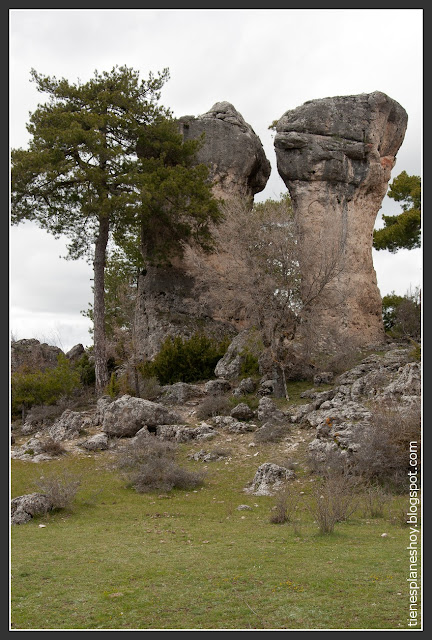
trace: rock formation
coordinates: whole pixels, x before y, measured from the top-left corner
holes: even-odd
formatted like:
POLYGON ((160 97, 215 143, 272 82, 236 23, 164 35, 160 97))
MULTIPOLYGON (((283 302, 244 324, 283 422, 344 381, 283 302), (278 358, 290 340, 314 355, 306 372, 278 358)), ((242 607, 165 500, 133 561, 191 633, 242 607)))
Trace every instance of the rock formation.
POLYGON ((341 344, 354 343, 358 346, 377 344, 383 340, 382 307, 372 260, 372 244, 374 223, 385 194, 397 153, 403 141, 407 123, 407 114, 399 104, 379 91, 373 93, 313 100, 283 114, 276 126, 275 146, 278 170, 290 193, 299 234, 301 267, 303 278, 302 296, 305 303, 310 305, 312 320, 309 324, 316 349, 340 348, 341 344))
MULTIPOLYGON (((171 267, 149 267, 139 280, 135 332, 138 353, 140 357, 152 358, 158 351, 163 340, 169 335, 179 335, 188 337, 199 329, 218 338, 228 335, 235 335, 245 324, 244 302, 240 292, 232 290, 223 277, 232 258, 221 246, 217 254, 205 256, 188 247, 183 258, 174 260, 171 267)), ((198 117, 186 116, 179 119, 179 128, 185 140, 199 138, 203 132, 205 136, 204 144, 197 154, 197 163, 204 163, 209 167, 215 195, 225 199, 236 194, 248 196, 252 200, 254 195, 264 189, 271 169, 258 136, 229 102, 218 102, 206 113, 198 117)), ((223 237, 223 227, 218 234, 223 237)))
POLYGON ((11 343, 11 369, 12 373, 24 366, 32 370, 43 370, 47 368, 57 366, 58 362, 58 356, 63 353, 60 348, 43 343, 42 344, 36 339, 22 339, 11 343))

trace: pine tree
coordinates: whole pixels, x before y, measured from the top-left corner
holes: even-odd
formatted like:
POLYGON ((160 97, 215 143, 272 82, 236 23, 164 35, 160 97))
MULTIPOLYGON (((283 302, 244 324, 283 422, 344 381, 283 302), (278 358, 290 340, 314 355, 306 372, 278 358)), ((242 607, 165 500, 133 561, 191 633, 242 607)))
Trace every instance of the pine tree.
POLYGON ((12 183, 11 220, 14 225, 29 219, 57 237, 64 235, 69 239, 68 258, 75 259, 86 257, 94 263, 94 347, 97 394, 102 393, 108 382, 105 339, 104 274, 110 238, 122 244, 123 250, 129 245, 140 246, 136 234, 141 231, 141 243, 151 255, 161 255, 176 250, 181 243, 196 241, 208 250, 211 244, 210 226, 220 220, 217 202, 212 198, 207 169, 200 165, 192 167, 192 159, 200 142, 183 143, 181 137, 175 137, 176 127, 169 109, 159 105, 160 91, 169 77, 168 68, 158 73, 157 77, 150 73, 147 81, 140 81, 138 72, 125 66, 115 67, 110 72, 96 73, 87 83, 70 84, 67 80, 45 77, 32 70, 31 74, 39 92, 48 94, 49 100, 34 111, 26 128, 31 136, 29 148, 12 150, 12 183))

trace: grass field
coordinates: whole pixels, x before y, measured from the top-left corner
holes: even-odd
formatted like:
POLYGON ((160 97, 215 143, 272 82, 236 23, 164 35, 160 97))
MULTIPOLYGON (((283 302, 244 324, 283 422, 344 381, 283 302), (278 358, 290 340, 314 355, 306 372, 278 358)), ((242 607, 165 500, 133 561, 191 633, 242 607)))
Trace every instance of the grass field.
POLYGON ((270 524, 270 518, 276 497, 247 495, 243 490, 260 464, 285 456, 286 443, 249 446, 254 434, 232 435, 229 442, 222 433, 215 442, 181 445, 179 459, 183 466, 196 470, 207 469, 204 485, 196 490, 141 494, 126 486, 120 475, 109 467, 110 453, 75 456, 39 464, 12 460, 11 497, 34 491, 37 479, 56 468, 68 470, 81 478, 81 487, 71 510, 53 512, 24 525, 11 527, 11 629, 359 629, 406 629, 409 617, 409 557, 406 548, 409 543, 409 528, 401 524, 400 515, 407 508, 408 498, 393 495, 382 518, 368 517, 360 500, 357 511, 348 520, 337 524, 333 534, 321 535, 309 509, 315 479, 301 466, 306 445, 303 441, 291 456, 300 462, 297 478, 291 485, 300 500, 294 524, 270 524), (231 449, 230 459, 206 463, 188 460, 187 453, 203 448, 210 449, 218 444, 231 449), (240 504, 251 506, 250 510, 237 510, 240 504))

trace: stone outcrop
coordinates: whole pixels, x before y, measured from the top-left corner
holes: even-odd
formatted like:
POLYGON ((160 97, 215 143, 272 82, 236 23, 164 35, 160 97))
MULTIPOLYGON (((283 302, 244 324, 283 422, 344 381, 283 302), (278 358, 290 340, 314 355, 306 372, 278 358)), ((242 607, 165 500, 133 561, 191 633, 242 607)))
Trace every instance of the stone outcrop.
POLYGON ((24 366, 32 370, 43 370, 47 368, 57 366, 58 362, 58 356, 63 353, 60 348, 43 343, 36 339, 22 339, 11 343, 11 369, 12 373, 24 366))
POLYGON ((381 437, 374 422, 377 410, 393 412, 396 433, 398 417, 403 420, 405 415, 412 415, 414 420, 417 411, 420 416, 421 400, 421 370, 419 362, 410 361, 409 349, 391 348, 383 355, 373 354, 367 357, 359 364, 338 377, 333 388, 322 392, 311 390, 305 397, 309 397, 311 402, 293 409, 290 413, 291 422, 316 429, 316 436, 309 445, 311 456, 320 463, 331 458, 346 461, 355 461, 357 455, 362 455, 366 441, 381 437))
POLYGON ((407 123, 407 113, 398 103, 383 93, 377 91, 373 93, 313 100, 283 114, 276 126, 275 146, 278 170, 291 195, 299 235, 301 268, 303 276, 302 298, 306 303, 314 298, 310 328, 313 334, 313 341, 318 349, 333 348, 348 340, 361 346, 381 343, 384 336, 381 314, 381 301, 372 260, 372 244, 374 223, 385 194, 397 153, 403 141, 407 123), (325 289, 317 296, 323 285, 325 289))
MULTIPOLYGON (((242 292, 234 291, 224 275, 231 268, 238 268, 229 252, 224 250, 223 241, 216 254, 204 255, 190 247, 186 248, 184 256, 173 260, 170 267, 148 266, 139 279, 137 308, 135 322, 136 343, 141 357, 151 358, 155 356, 165 338, 169 335, 187 337, 200 330, 217 338, 235 335, 246 323, 245 308, 248 301, 244 301, 242 292)), ((225 199, 241 194, 253 200, 253 196, 264 189, 271 169, 258 136, 235 108, 229 102, 218 102, 206 113, 198 117, 190 116, 181 117, 178 122, 179 128, 185 140, 196 139, 205 134, 204 144, 197 154, 196 161, 209 167, 211 179, 214 183, 214 194, 225 199)), ((224 239, 224 224, 218 230, 219 237, 224 239)))

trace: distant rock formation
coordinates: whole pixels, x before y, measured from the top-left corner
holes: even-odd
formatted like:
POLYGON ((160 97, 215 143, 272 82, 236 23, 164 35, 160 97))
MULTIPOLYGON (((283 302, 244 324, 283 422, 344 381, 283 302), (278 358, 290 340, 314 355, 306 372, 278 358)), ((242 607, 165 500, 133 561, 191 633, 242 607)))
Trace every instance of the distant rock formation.
MULTIPOLYGON (((139 357, 151 358, 155 356, 165 338, 170 335, 190 336, 200 329, 218 338, 228 335, 235 335, 246 323, 241 292, 235 291, 228 285, 223 276, 232 257, 221 246, 217 254, 205 256, 188 247, 183 258, 174 260, 171 267, 149 267, 139 279, 137 308, 135 320, 135 335, 139 357)), ((271 171, 271 167, 258 137, 236 109, 229 102, 218 102, 206 113, 198 117, 184 116, 179 119, 179 129, 185 140, 196 139, 205 134, 204 146, 197 153, 196 161, 209 167, 211 180, 215 182, 214 194, 225 199, 241 194, 253 200, 253 196, 264 189, 271 171)), ((223 237, 223 227, 219 235, 223 237)))
POLYGON ((24 366, 32 370, 43 370, 47 368, 57 366, 58 362, 58 356, 64 352, 57 347, 43 343, 36 339, 21 339, 11 343, 11 369, 12 373, 24 366))
POLYGON ((355 342, 358 347, 380 343, 383 339, 382 306, 372 259, 372 245, 374 224, 384 196, 397 153, 403 141, 407 124, 407 113, 398 103, 383 93, 377 91, 372 93, 312 100, 295 109, 285 112, 277 123, 274 143, 277 159, 278 170, 291 195, 299 236, 304 300, 316 299, 311 314, 312 340, 317 349, 341 347, 341 343, 355 342))
POLYGON ((44 370, 51 367, 56 367, 58 364, 58 357, 60 354, 65 355, 71 363, 76 363, 85 351, 82 344, 77 344, 65 354, 60 348, 46 343, 41 343, 35 338, 17 340, 11 343, 11 368, 12 374, 24 366, 31 370, 44 370))

